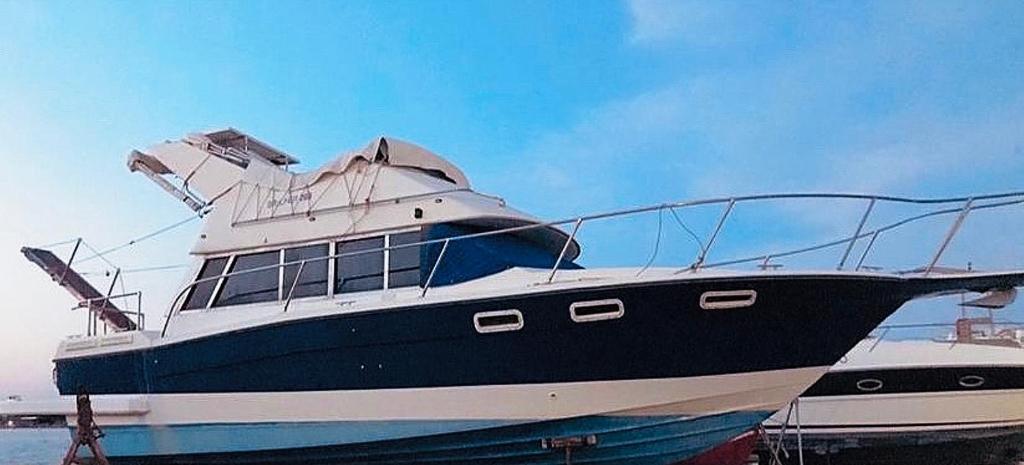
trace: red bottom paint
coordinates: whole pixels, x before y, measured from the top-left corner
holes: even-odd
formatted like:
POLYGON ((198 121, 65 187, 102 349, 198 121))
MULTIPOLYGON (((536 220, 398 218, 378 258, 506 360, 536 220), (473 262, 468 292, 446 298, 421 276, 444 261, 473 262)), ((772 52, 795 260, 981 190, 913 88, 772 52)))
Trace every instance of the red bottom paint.
POLYGON ((747 463, 756 444, 757 435, 752 431, 735 438, 726 443, 719 446, 691 459, 681 462, 675 465, 743 465, 747 463))

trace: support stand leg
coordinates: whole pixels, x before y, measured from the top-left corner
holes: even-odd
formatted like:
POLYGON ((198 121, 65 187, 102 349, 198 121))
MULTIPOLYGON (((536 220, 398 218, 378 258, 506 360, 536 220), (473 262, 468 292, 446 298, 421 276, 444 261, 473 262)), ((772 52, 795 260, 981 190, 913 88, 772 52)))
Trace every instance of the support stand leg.
POLYGON ((85 464, 77 455, 80 447, 84 445, 88 447, 93 457, 92 463, 100 465, 110 465, 98 440, 104 435, 94 420, 89 395, 84 393, 76 395, 77 413, 77 424, 74 436, 68 450, 61 463, 63 465, 85 464))

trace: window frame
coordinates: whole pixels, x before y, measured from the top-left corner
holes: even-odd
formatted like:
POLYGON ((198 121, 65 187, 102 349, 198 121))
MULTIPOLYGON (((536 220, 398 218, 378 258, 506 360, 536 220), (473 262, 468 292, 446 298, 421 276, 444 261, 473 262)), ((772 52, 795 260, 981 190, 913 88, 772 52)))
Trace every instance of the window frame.
POLYGON ((485 334, 506 332, 519 331, 524 327, 525 322, 522 312, 518 309, 509 309, 477 312, 473 314, 473 324, 476 331, 481 334, 485 334), (504 316, 516 316, 517 323, 508 324, 482 325, 480 321, 482 319, 494 317, 501 317, 504 316))
MULTIPOLYGON (((284 249, 277 250, 277 299, 252 302, 247 302, 230 305, 215 305, 228 281, 232 276, 227 276, 227 274, 237 272, 233 269, 239 257, 275 253, 275 248, 267 248, 269 249, 249 251, 232 255, 227 266, 218 281, 218 285, 215 289, 212 297, 208 305, 207 309, 232 308, 241 307, 251 305, 258 305, 277 302, 281 302, 281 293, 284 267, 282 261, 284 249)), ((238 277, 243 276, 247 273, 251 273, 255 268, 244 270, 240 270, 238 277)), ((256 268, 268 267, 274 265, 264 265, 256 268)))
MULTIPOLYGON (((285 270, 285 252, 289 249, 327 244, 329 258, 324 258, 328 263, 327 277, 328 281, 326 294, 293 298, 292 300, 323 298, 333 299, 339 295, 355 295, 399 289, 421 289, 422 284, 394 288, 390 286, 390 277, 391 269, 390 258, 391 235, 423 231, 420 226, 392 230, 382 233, 370 233, 324 239, 293 244, 256 248, 225 253, 207 255, 202 257, 202 262, 196 267, 188 286, 194 287, 188 291, 189 295, 193 292, 197 281, 205 265, 210 261, 222 258, 227 258, 224 268, 214 281, 214 286, 210 297, 203 307, 186 309, 188 298, 182 299, 175 312, 184 313, 230 309, 248 306, 283 302, 287 297, 284 280, 285 270), (278 252, 278 300, 222 306, 213 306, 219 296, 236 261, 239 256, 262 253, 278 252), (338 275, 338 243, 377 238, 383 238, 383 288, 348 292, 336 292, 335 285, 338 275)), ((365 252, 371 254, 375 252, 365 252)))
POLYGON ((333 243, 326 243, 319 241, 285 247, 281 249, 282 257, 281 255, 280 270, 281 270, 280 295, 278 302, 284 302, 288 299, 291 283, 286 281, 285 278, 290 262, 286 261, 287 254, 287 250, 299 249, 309 247, 327 245, 327 256, 321 257, 315 257, 315 259, 321 259, 327 263, 327 273, 325 285, 328 291, 324 294, 297 297, 293 296, 291 300, 294 301, 307 299, 332 297, 333 288, 331 279, 334 259, 328 258, 333 255, 333 243))
POLYGON ((619 299, 615 298, 573 302, 570 306, 570 317, 573 322, 577 323, 581 323, 619 319, 624 316, 625 310, 623 302, 619 299), (583 309, 593 307, 605 307, 603 306, 616 307, 618 311, 612 312, 604 312, 589 314, 578 314, 576 309, 583 309))

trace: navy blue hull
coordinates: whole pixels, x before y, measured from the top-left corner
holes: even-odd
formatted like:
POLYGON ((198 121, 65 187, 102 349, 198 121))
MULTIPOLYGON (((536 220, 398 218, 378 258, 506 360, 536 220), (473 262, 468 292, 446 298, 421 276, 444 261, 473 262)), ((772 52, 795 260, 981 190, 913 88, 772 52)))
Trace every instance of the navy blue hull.
POLYGON ((305 391, 515 384, 684 377, 831 365, 911 296, 900 280, 859 276, 825 276, 758 277, 754 276, 583 289, 315 318, 246 329, 130 352, 57 361, 57 385, 62 394, 73 394, 81 388, 93 394, 305 391), (572 322, 568 308, 573 302, 599 299, 621 299, 626 313, 619 319, 582 323, 572 322), (484 334, 475 331, 472 317, 477 312, 518 308, 523 313, 524 327, 518 331, 484 334), (697 304, 703 291, 756 289, 758 299, 752 307, 723 310, 704 310, 697 304))

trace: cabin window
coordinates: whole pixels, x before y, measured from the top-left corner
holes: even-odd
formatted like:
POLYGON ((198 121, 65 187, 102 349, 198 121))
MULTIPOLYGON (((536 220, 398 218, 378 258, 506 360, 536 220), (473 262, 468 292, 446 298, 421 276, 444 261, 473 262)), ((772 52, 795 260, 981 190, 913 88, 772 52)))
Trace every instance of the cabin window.
POLYGON ((975 375, 967 375, 959 378, 958 382, 960 386, 967 388, 974 388, 981 387, 985 383, 985 379, 983 377, 975 375))
POLYGON ((236 257, 229 273, 244 272, 233 276, 227 276, 213 306, 217 307, 279 300, 280 276, 279 267, 275 266, 280 264, 281 255, 279 251, 268 252, 242 255, 236 257), (257 271, 244 271, 260 269, 257 271))
POLYGON ((486 333, 512 331, 522 329, 523 325, 523 315, 519 310, 513 309, 495 311, 481 312, 474 314, 474 326, 477 331, 481 333, 486 333))
MULTIPOLYGON (((389 250, 388 267, 388 288, 415 286, 420 286, 420 247, 411 246, 389 250)), ((389 235, 389 247, 394 247, 423 241, 419 231, 389 235)))
POLYGON ((856 384, 857 389, 863 392, 874 392, 880 390, 884 385, 883 381, 878 379, 868 378, 859 380, 856 384))
POLYGON ((284 266, 282 285, 282 297, 286 299, 291 291, 291 298, 296 298, 327 295, 328 285, 328 273, 329 261, 325 257, 329 254, 328 243, 288 249, 284 250, 284 263, 291 263, 306 260, 306 264, 301 266, 301 275, 297 276, 300 267, 299 263, 284 266))
POLYGON ((335 293, 342 293, 384 289, 384 250, 353 254, 357 252, 376 249, 384 249, 384 237, 338 242, 336 252, 339 256, 336 260, 336 266, 335 293))
POLYGON ((700 297, 700 307, 707 310, 718 309, 732 309, 752 306, 756 302, 757 296, 757 292, 753 290, 732 290, 730 291, 712 291, 704 292, 700 297))
POLYGON ((585 322, 615 319, 622 317, 624 313, 624 305, 619 299, 607 299, 605 300, 599 300, 583 302, 576 302, 570 305, 570 313, 571 319, 575 322, 585 322))
MULTIPOLYGON (((210 280, 199 282, 192 287, 183 309, 189 310, 206 308, 217 284, 218 279, 210 279, 210 280)), ((222 274, 227 263, 228 257, 221 257, 212 259, 206 260, 196 280, 198 281, 208 278, 219 276, 222 274)))

